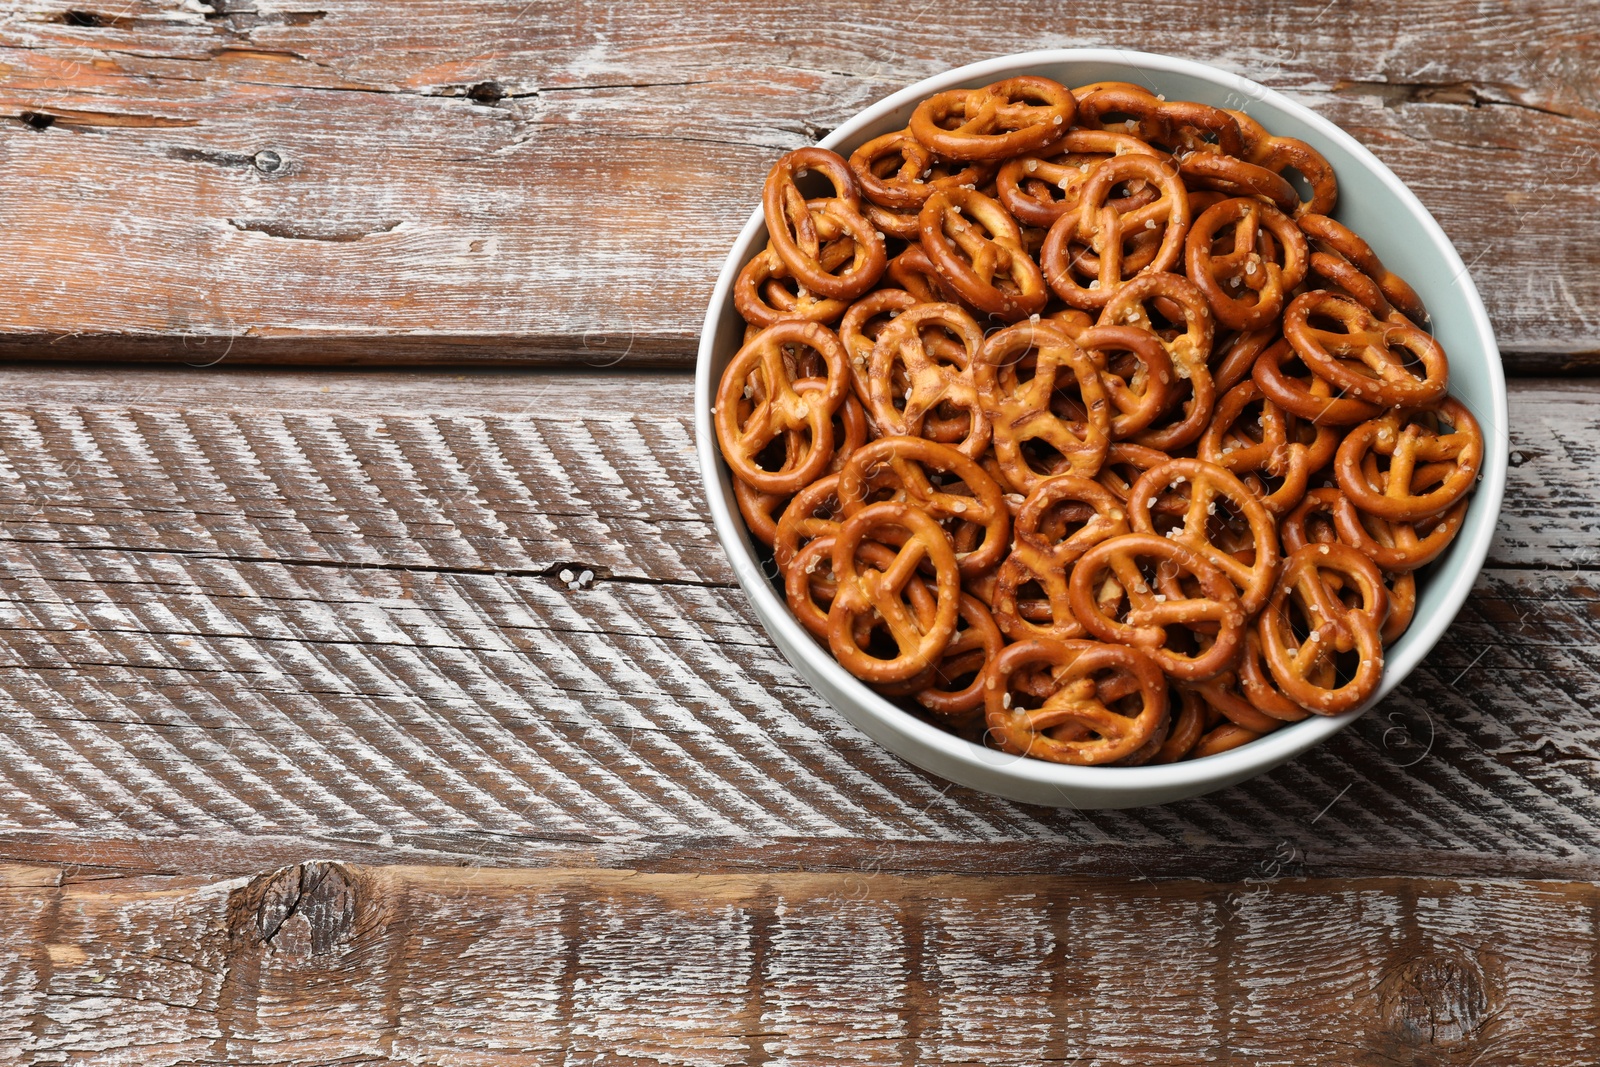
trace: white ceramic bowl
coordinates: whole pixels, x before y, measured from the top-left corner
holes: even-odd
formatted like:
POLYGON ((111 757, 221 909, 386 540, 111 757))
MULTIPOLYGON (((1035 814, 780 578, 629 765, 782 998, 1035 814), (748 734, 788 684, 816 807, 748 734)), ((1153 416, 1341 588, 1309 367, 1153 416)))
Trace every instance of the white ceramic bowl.
MULTIPOLYGON (((1248 79, 1191 61, 1117 49, 1063 49, 1011 55, 972 64, 916 83, 855 115, 820 143, 846 156, 865 140, 904 127, 917 103, 931 94, 1026 73, 1048 76, 1070 87, 1105 79, 1135 82, 1175 100, 1191 100, 1246 111, 1273 133, 1298 137, 1316 147, 1334 167, 1340 184, 1336 216, 1371 244, 1386 265, 1411 283, 1431 310, 1435 334, 1450 357, 1451 393, 1471 409, 1482 425, 1486 446, 1482 478, 1456 541, 1420 582, 1415 621, 1390 650, 1378 695, 1363 708, 1334 718, 1313 716, 1239 748, 1201 760, 1142 767, 1077 767, 1010 755, 962 740, 903 711, 850 675, 800 626, 765 575, 737 508, 728 471, 720 457, 710 409, 721 372, 740 345, 744 326, 733 305, 732 288, 739 269, 768 239, 759 207, 732 246, 713 292, 700 344, 695 391, 697 446, 715 529, 756 612, 784 656, 844 717, 878 742, 913 764, 958 783, 1025 803, 1086 808, 1113 808, 1161 803, 1206 793, 1263 773, 1340 731, 1399 684, 1434 646, 1467 597, 1488 550, 1501 506, 1508 456, 1506 388, 1492 327, 1465 265, 1432 216, 1391 171, 1351 136, 1303 106, 1248 79)), ((750 197, 757 200, 764 175, 750 174, 750 197)))

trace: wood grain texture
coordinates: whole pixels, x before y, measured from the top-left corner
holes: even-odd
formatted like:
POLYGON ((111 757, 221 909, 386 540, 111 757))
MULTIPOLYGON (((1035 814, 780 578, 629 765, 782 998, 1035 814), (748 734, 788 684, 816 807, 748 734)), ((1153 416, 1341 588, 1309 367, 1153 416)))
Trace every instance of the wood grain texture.
POLYGON ((1588 0, 1551 0, 1505 7, 1455 0, 1390 5, 1367 0, 1289 0, 1269 5, 1137 5, 916 3, 909 8, 723 0, 697 4, 454 0, 316 5, 298 0, 7 0, 0 8, 0 145, 0 272, 12 296, 0 311, 0 356, 37 358, 138 357, 181 361, 430 362, 564 361, 592 365, 688 362, 713 277, 776 154, 812 141, 867 104, 919 78, 973 60, 1032 48, 1112 43, 1209 61, 1287 92, 1353 132, 1418 192, 1472 267, 1513 370, 1585 369, 1600 361, 1600 31, 1588 0))
POLYGON ((1285 851, 1306 872, 1593 877, 1600 869, 1596 760, 1600 682, 1596 541, 1600 386, 1527 382, 1513 390, 1514 476, 1492 561, 1450 634, 1390 701, 1341 736, 1274 773, 1210 797, 1152 810, 1086 813, 1025 808, 947 785, 889 757, 825 706, 771 647, 736 586, 704 515, 687 414, 689 378, 678 375, 219 372, 13 367, 0 372, 0 857, 121 871, 252 871, 327 850, 366 861, 698 869, 1094 872, 1239 880, 1285 851))
POLYGON ((1331 881, 1268 877, 1234 885, 1087 879, 785 874, 680 875, 554 870, 520 872, 356 865, 315 861, 230 880, 184 877, 77 880, 61 869, 17 867, 0 875, 0 1048, 17 1063, 264 1064, 1141 1064, 1538 1065, 1591 1062, 1600 1052, 1596 959, 1600 890, 1591 884, 1386 878, 1331 881))

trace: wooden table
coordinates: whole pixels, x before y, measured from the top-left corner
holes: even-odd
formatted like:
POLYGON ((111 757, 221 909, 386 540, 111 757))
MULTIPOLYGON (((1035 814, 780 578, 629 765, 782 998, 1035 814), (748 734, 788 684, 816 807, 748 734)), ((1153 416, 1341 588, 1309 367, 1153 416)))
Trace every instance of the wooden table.
POLYGON ((842 3, 215 0, 9 0, 0 6, 0 258, 0 579, 0 860, 0 1060, 21 1063, 1023 1063, 1568 1064, 1600 1058, 1600 544, 1600 388, 1579 376, 1600 362, 1600 19, 1584 0, 1495 6, 1461 0, 979 5, 930 0, 889 11, 842 3), (688 366, 713 275, 772 159, 902 85, 955 64, 1028 48, 1108 41, 1207 60, 1288 92, 1349 129, 1410 183, 1472 264, 1511 373, 1512 479, 1491 559, 1452 631, 1394 697, 1338 738, 1270 775, 1199 800, 1121 813, 1026 808, 951 786, 889 757, 823 705, 771 648, 710 532, 692 452, 688 366))

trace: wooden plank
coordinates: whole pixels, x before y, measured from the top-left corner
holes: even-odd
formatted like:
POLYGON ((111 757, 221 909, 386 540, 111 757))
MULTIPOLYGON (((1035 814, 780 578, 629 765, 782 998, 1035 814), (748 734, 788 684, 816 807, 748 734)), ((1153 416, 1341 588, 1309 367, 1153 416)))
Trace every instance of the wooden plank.
POLYGON ((1592 11, 1583 0, 1548 0, 1499 11, 1468 0, 1426 0, 1399 8, 1366 0, 1297 0, 1272 7, 1033 4, 998 17, 986 8, 934 0, 907 12, 839 3, 720 0, 699 4, 447 0, 318 6, 293 0, 177 4, 170 0, 8 0, 0 8, 0 188, 0 260, 12 297, 0 311, 0 356, 63 359, 136 357, 191 362, 475 362, 559 360, 594 366, 687 362, 715 271, 777 153, 812 141, 870 102, 921 77, 976 59, 1039 47, 1110 42, 1209 61, 1295 95, 1366 142, 1416 190, 1471 264, 1513 370, 1584 369, 1600 361, 1600 178, 1592 11))
POLYGON ((9 367, 0 379, 0 859, 123 871, 250 871, 331 850, 369 861, 635 867, 663 871, 748 868, 1200 874, 1232 881, 1286 853, 1307 872, 1594 877, 1600 862, 1600 813, 1594 757, 1600 707, 1594 501, 1600 497, 1600 385, 1521 381, 1512 392, 1517 464, 1492 562, 1448 637, 1389 703, 1335 740, 1272 774, 1214 796, 1157 809, 1093 814, 1025 808, 947 785, 886 755, 827 708, 772 649, 736 587, 703 513, 681 374, 621 378, 536 373, 175 372, 150 369, 9 367))
POLYGON ((785 874, 679 875, 557 870, 510 872, 309 862, 242 878, 169 877, 72 882, 63 871, 0 888, 0 1039, 18 1062, 284 1064, 314 1062, 482 1064, 609 1063, 741 1064, 1022 1063, 1173 1064, 1296 1063, 1535 1064, 1590 1062, 1600 1051, 1595 975, 1600 891, 1594 884, 1402 878, 1326 880, 1268 877, 1236 884, 1088 879, 785 874))

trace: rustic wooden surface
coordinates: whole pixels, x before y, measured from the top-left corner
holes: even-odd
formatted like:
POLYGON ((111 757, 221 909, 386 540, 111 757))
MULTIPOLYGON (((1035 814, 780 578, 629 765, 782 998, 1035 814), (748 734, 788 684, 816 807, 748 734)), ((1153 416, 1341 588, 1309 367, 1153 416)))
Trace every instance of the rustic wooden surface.
POLYGON ((1264 1062, 1535 1063, 1595 1048, 1600 842, 1596 777, 1600 383, 1513 380, 1513 482, 1491 560, 1459 621, 1399 693, 1349 731, 1272 774, 1208 797, 1154 809, 1096 813, 1022 807, 948 785, 890 758, 825 707, 768 645, 706 523, 691 446, 688 375, 679 373, 242 371, 33 365, 0 369, 0 857, 25 866, 0 899, 0 1045, 24 1063, 554 1062, 776 1062, 1264 1062), (315 858, 428 869, 296 867, 315 858), (561 571, 596 576, 571 590, 561 571))
POLYGON ((136 1049, 139 1064, 762 1064, 1296 1063, 1533 1065, 1592 1062, 1600 1052, 1595 946, 1600 890, 1588 883, 1513 884, 1425 879, 1298 880, 1231 889, 1202 883, 958 876, 898 878, 872 874, 649 875, 628 872, 443 870, 306 863, 248 879, 77 880, 58 868, 18 867, 0 876, 0 971, 16 994, 0 1003, 0 1031, 19 1035, 9 1050, 22 1062, 99 1062, 113 1049, 136 1049))
POLYGON ((812 141, 864 106, 917 79, 980 58, 1044 47, 1112 43, 1209 61, 1287 92, 1353 132, 1411 185, 1457 245, 1484 294, 1510 365, 1534 372, 1590 366, 1600 360, 1600 147, 1600 27, 1590 0, 1485 5, 1472 0, 1287 0, 1270 4, 964 4, 941 0, 872 7, 842 2, 450 0, 324 4, 292 0, 6 0, 0 14, 0 239, 0 264, 10 297, 0 308, 0 357, 329 362, 568 360, 600 365, 689 362, 715 270, 758 197, 758 184, 778 152, 812 141))
POLYGON ((215 840, 231 842, 206 861, 233 875, 321 850, 347 848, 364 862, 480 862, 699 871, 709 854, 728 869, 851 867, 882 846, 903 871, 1080 871, 1241 879, 1285 840, 1310 873, 1600 877, 1600 781, 1593 759, 1600 709, 1596 671, 1600 385, 1518 380, 1511 395, 1516 461, 1499 536, 1475 594, 1450 633, 1396 696, 1350 731, 1274 773, 1211 797, 1155 809, 1094 813, 1022 808, 914 772, 849 727, 814 695, 765 640, 708 525, 693 453, 689 375, 60 369, 39 365, 0 372, 0 771, 0 830, 11 857, 137 871, 184 871, 215 840), (572 590, 560 573, 588 571, 593 583, 572 590))
POLYGON ((1008 6, 573 2, 0 1, 0 357, 55 361, 0 364, 0 865, 0 986, 0 1062, 27 1064, 1059 1063, 1566 1064, 1600 1060, 1600 381, 1545 376, 1600 367, 1600 21, 1580 0, 1493 7, 1462 0, 1008 6), (1512 475, 1498 537, 1472 596, 1441 644, 1390 700, 1330 743, 1255 781, 1181 804, 1116 813, 1023 807, 952 786, 891 758, 829 710, 774 651, 744 601, 708 526, 692 449, 687 373, 694 339, 713 275, 769 161, 901 85, 960 62, 1028 48, 1109 42, 1209 60, 1289 92, 1354 132, 1415 188, 1460 248, 1491 308, 1511 379, 1512 475), (330 364, 499 363, 496 369, 329 370, 330 364), (169 359, 192 367, 85 364, 87 359, 169 359), (248 362, 319 364, 322 369, 233 369, 248 362))

